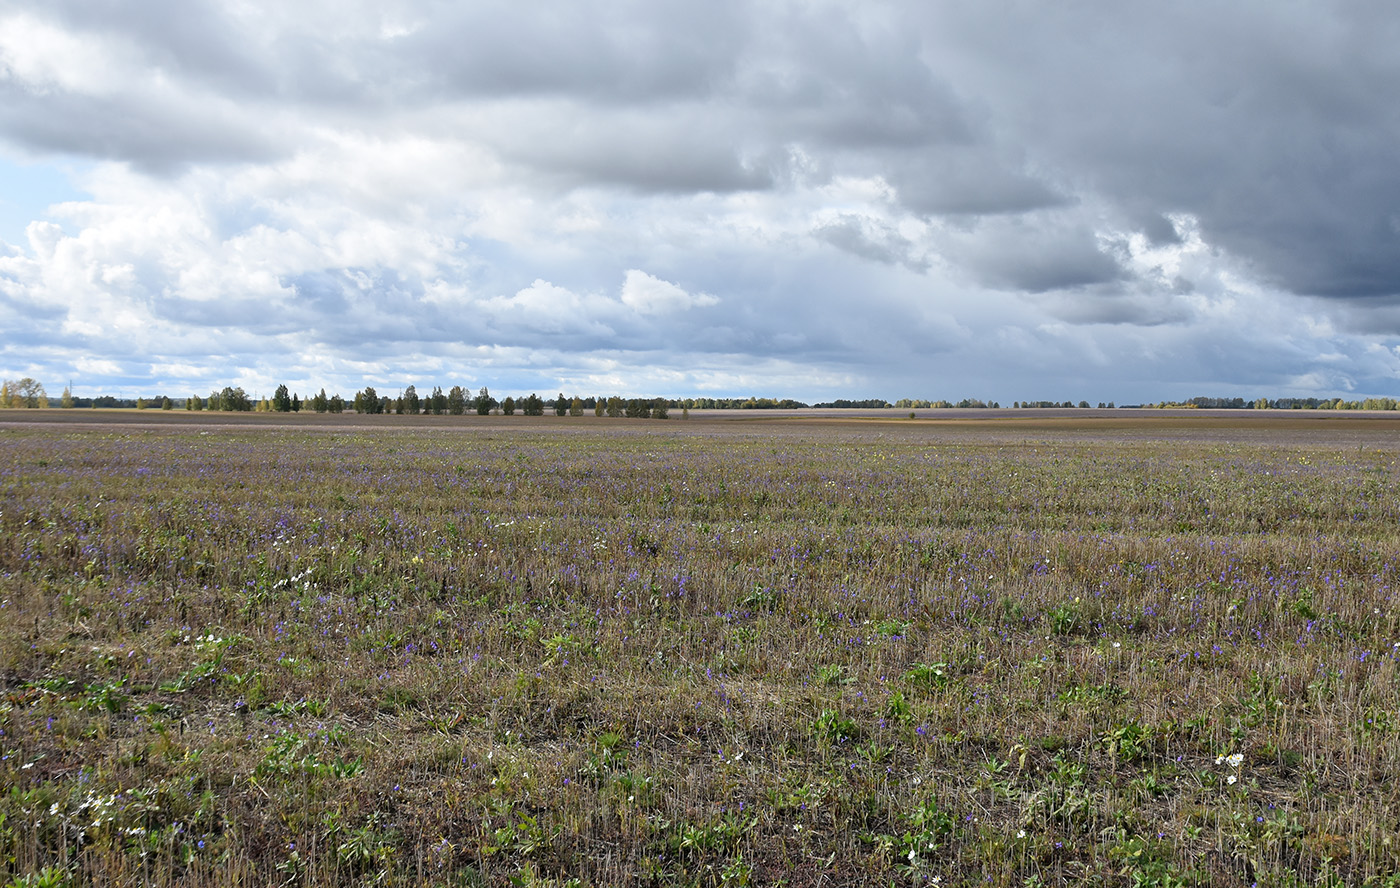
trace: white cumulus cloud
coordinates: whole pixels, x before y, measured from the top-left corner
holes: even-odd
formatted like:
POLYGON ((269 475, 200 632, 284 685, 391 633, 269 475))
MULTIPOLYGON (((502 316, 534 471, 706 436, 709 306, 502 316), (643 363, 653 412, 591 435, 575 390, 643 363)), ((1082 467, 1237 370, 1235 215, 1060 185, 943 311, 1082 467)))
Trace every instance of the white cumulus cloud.
POLYGON ((718 304, 718 297, 704 293, 692 294, 677 285, 636 269, 631 269, 626 272, 621 292, 621 301, 639 313, 651 315, 665 314, 718 304))

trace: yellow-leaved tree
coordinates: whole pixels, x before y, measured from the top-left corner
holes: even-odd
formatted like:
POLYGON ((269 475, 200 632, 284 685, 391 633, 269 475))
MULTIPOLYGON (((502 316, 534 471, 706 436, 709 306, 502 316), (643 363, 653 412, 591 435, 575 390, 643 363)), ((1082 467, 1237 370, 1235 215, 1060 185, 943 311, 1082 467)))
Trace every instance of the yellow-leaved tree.
POLYGON ((42 384, 31 378, 25 377, 18 380, 5 380, 0 386, 0 405, 11 408, 48 408, 48 402, 47 395, 42 384))

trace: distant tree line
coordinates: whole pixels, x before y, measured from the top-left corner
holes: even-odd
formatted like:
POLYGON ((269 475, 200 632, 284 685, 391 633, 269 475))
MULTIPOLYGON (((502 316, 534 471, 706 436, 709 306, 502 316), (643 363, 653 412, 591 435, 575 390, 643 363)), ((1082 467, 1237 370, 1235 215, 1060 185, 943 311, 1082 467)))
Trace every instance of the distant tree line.
POLYGON ((839 399, 829 402, 820 402, 811 406, 818 408, 858 409, 887 408, 891 406, 889 402, 883 399, 848 400, 844 399, 839 399))
MULTIPOLYGON (((540 416, 548 412, 558 416, 580 416, 589 411, 599 417, 668 418, 671 411, 710 410, 791 410, 809 407, 836 409, 904 409, 1000 408, 999 402, 968 398, 957 401, 902 398, 894 403, 878 398, 855 400, 839 399, 810 405, 793 399, 757 398, 688 398, 682 399, 567 396, 561 392, 551 400, 534 394, 497 400, 484 385, 475 394, 458 384, 445 391, 437 385, 424 395, 412 384, 392 397, 367 386, 347 401, 340 394, 328 395, 324 389, 305 399, 281 383, 270 397, 253 398, 241 387, 227 386, 203 398, 195 394, 182 399, 160 394, 151 398, 119 398, 107 395, 79 399, 65 386, 59 405, 64 408, 149 408, 245 412, 296 412, 419 415, 511 415, 540 416)), ((1197 396, 1189 399, 1123 407, 1222 409, 1301 409, 1391 411, 1400 409, 1400 400, 1384 397, 1347 400, 1340 398, 1258 398, 1197 396)), ((0 381, 0 408, 46 408, 53 406, 43 385, 30 377, 0 381)), ((1056 408, 1091 408, 1088 400, 1042 401, 1013 401, 1015 409, 1056 408)), ((1098 408, 1115 409, 1114 402, 1098 402, 1098 408)))
POLYGON ((1194 397, 1183 402, 1161 402, 1148 406, 1160 408, 1239 409, 1303 409, 1391 411, 1400 409, 1400 402, 1393 398, 1384 397, 1349 400, 1338 398, 1258 398, 1250 401, 1240 397, 1225 398, 1194 397))
POLYGON ((779 409, 783 410, 800 409, 810 406, 805 403, 791 399, 781 399, 750 397, 746 398, 694 398, 677 400, 670 403, 673 408, 696 409, 725 410, 779 409))
POLYGON ((415 385, 410 385, 395 396, 381 395, 372 385, 359 390, 348 403, 340 394, 328 395, 324 388, 306 400, 285 385, 279 385, 270 398, 254 400, 240 387, 228 387, 210 394, 206 400, 193 395, 183 401, 186 410, 242 411, 340 413, 349 411, 361 414, 426 415, 510 415, 543 416, 547 410, 558 416, 580 416, 590 410, 598 416, 668 418, 671 402, 663 398, 612 398, 566 396, 561 392, 553 399, 547 400, 534 393, 521 398, 510 396, 498 401, 484 386, 474 395, 460 384, 445 391, 435 385, 429 394, 420 394, 415 385))
POLYGON ((894 406, 898 408, 921 408, 944 409, 960 408, 985 409, 1000 409, 1000 404, 994 400, 985 402, 979 399, 964 399, 956 403, 945 400, 902 399, 895 402, 894 406))

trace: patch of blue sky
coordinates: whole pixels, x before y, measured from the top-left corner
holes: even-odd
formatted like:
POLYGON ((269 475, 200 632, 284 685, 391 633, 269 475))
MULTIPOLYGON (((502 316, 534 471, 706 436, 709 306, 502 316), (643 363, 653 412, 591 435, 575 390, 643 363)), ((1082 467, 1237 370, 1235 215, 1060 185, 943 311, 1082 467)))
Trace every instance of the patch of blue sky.
POLYGON ((27 247, 26 227, 32 222, 38 220, 53 220, 49 213, 50 207, 65 202, 91 199, 91 195, 81 190, 73 181, 83 171, 77 162, 20 162, 0 154, 0 240, 15 246, 27 247))

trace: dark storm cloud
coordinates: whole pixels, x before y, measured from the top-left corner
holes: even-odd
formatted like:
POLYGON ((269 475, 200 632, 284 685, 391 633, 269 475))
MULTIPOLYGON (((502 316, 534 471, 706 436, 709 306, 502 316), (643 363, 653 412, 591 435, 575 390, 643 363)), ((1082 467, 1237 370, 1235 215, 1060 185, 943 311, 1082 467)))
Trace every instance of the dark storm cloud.
MULTIPOLYGON (((485 133, 515 160, 560 173, 567 181, 675 192, 771 188, 786 146, 802 146, 822 173, 882 174, 895 187, 900 205, 922 215, 1024 213, 1090 197, 1164 238, 1161 213, 1192 213, 1208 239, 1256 263, 1261 274, 1294 292, 1351 298, 1400 295, 1400 167, 1393 160, 1400 133, 1400 67, 1393 63, 1400 18, 1387 3, 1320 4, 1043 4, 968 2, 867 7, 623 2, 604 5, 476 3, 445 8, 426 3, 262 15, 211 2, 160 0, 139 7, 62 1, 28 6, 39 17, 130 49, 144 69, 244 108, 220 112, 197 102, 165 101, 123 91, 104 97, 7 83, 0 131, 31 148, 124 159, 154 171, 202 160, 258 160, 296 149, 253 123, 262 107, 374 115, 386 107, 431 107, 435 102, 547 97, 571 103, 556 131, 546 117, 528 122, 532 143, 485 133), (609 109, 632 108, 634 124, 613 127, 609 109)), ((1054 286, 1022 258, 1004 278, 1007 285, 1054 286)))
MULTIPOLYGON (((739 13, 741 3, 634 2, 608 4, 548 3, 525 6, 512 2, 479 2, 433 11, 431 25, 397 40, 385 64, 415 90, 441 98, 514 97, 525 95, 565 95, 586 97, 603 105, 646 103, 704 97, 730 77, 733 61, 747 35, 739 13)), ((411 21, 416 10, 405 6, 405 21, 411 21)))
POLYGON ((1117 286, 1090 286, 1078 288, 1071 292, 1048 293, 1036 301, 1057 318, 1079 324, 1132 325, 1142 327, 1184 322, 1190 318, 1190 311, 1169 292, 1142 292, 1127 291, 1117 286))
POLYGON ((916 254, 915 245, 895 230, 877 220, 872 220, 852 214, 843 214, 836 219, 819 226, 812 233, 819 239, 857 256, 885 264, 900 264, 919 272, 926 270, 929 264, 927 258, 916 254))
POLYGON ((1165 6, 1108 3, 1031 5, 995 1, 940 4, 931 10, 929 30, 974 101, 996 119, 1000 138, 1016 143, 1072 183, 1133 219, 1185 212, 1199 218, 1205 238, 1249 260, 1269 279, 1291 291, 1341 297, 1400 295, 1400 241, 1394 219, 1400 200, 1400 166, 1393 161, 1400 139, 1400 67, 1394 63, 1400 20, 1390 3, 1182 3, 1165 6))
POLYGON ((925 216, 960 215, 991 215, 1023 213, 1064 204, 1066 200, 1045 183, 998 162, 981 147, 953 152, 929 152, 899 160, 890 166, 889 179, 898 191, 900 202, 911 211, 925 216))
POLYGON ((834 6, 807 8, 779 5, 777 15, 753 20, 752 51, 738 62, 729 100, 762 113, 771 122, 773 139, 802 138, 820 146, 850 149, 917 149, 935 144, 969 142, 975 136, 949 83, 921 58, 921 39, 907 28, 899 15, 877 6, 877 15, 862 17, 862 10, 834 6))
POLYGON ((624 187, 644 192, 694 193, 765 189, 772 184, 773 172, 761 158, 748 160, 738 155, 731 143, 706 132, 702 120, 693 118, 683 126, 673 119, 653 120, 646 116, 601 114, 543 125, 535 122, 493 137, 511 160, 545 170, 572 185, 624 187))
POLYGON ((951 237, 944 250, 985 286, 1035 293, 1100 285, 1124 279, 1127 275, 1117 261, 1100 247, 1092 231, 1059 213, 1025 217, 996 216, 983 219, 951 237))
POLYGON ((205 0, 142 0, 138 15, 127 3, 80 0, 46 0, 42 7, 46 14, 75 32, 98 37, 115 37, 137 48, 150 65, 185 80, 210 85, 220 93, 249 95, 267 91, 275 83, 266 64, 249 51, 257 49, 256 32, 249 29, 260 24, 257 17, 242 20, 230 14, 225 5, 205 0))
POLYGON ((0 132, 33 150, 106 159, 124 159, 141 169, 159 174, 175 171, 190 163, 268 160, 283 152, 273 139, 252 126, 252 120, 219 108, 179 106, 139 96, 110 97, 64 94, 59 96, 32 93, 0 82, 0 132))
MULTIPOLYGON (((950 87, 919 59, 920 41, 890 16, 862 23, 852 10, 681 3, 553 4, 548 8, 482 2, 447 9, 427 4, 400 3, 387 13, 351 8, 342 17, 234 15, 215 2, 161 3, 135 14, 111 4, 92 11, 72 2, 33 8, 40 18, 111 46, 134 66, 133 79, 99 95, 14 81, 3 132, 31 147, 126 160, 148 170, 171 169, 176 161, 265 159, 276 145, 291 154, 299 136, 290 124, 267 128, 279 116, 325 116, 374 130, 383 115, 462 104, 537 101, 524 116, 495 120, 488 131, 463 133, 499 147, 511 158, 589 181, 666 191, 770 188, 773 170, 794 144, 808 147, 827 163, 825 152, 918 151, 930 145, 973 139, 950 87), (150 98, 151 81, 168 81, 188 90, 185 104, 150 98), (223 121, 210 114, 209 99, 246 110, 245 120, 223 121), (543 136, 523 142, 514 130, 543 136)), ((852 168, 867 172, 873 164, 858 156, 847 158, 852 168)), ((960 196, 957 204, 975 206, 981 201, 960 196)))

